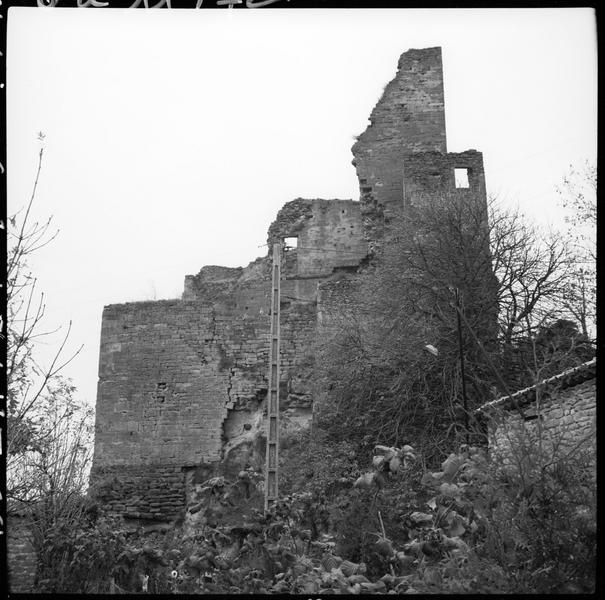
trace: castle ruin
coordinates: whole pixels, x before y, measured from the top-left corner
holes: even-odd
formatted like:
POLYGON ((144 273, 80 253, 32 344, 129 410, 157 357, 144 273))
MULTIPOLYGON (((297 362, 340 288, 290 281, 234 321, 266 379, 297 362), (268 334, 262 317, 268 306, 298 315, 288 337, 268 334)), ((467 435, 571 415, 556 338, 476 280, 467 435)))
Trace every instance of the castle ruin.
MULTIPOLYGON (((185 508, 191 479, 201 469, 210 474, 219 465, 264 464, 264 406, 267 390, 271 261, 270 253, 242 268, 206 266, 196 275, 186 275, 182 299, 138 302, 105 306, 102 322, 94 459, 91 480, 96 496, 108 510, 131 519, 167 522, 185 508)), ((486 195, 482 155, 473 149, 462 153, 447 153, 441 48, 406 51, 399 59, 397 74, 386 87, 370 117, 370 124, 352 147, 360 188, 360 199, 297 199, 285 204, 268 230, 268 245, 286 238, 297 238, 296 247, 285 252, 281 288, 281 426, 286 432, 310 425, 314 390, 315 345, 321 320, 347 302, 347 280, 376 252, 386 223, 410 204, 424 202, 435 194, 469 193, 485 205, 486 195)))

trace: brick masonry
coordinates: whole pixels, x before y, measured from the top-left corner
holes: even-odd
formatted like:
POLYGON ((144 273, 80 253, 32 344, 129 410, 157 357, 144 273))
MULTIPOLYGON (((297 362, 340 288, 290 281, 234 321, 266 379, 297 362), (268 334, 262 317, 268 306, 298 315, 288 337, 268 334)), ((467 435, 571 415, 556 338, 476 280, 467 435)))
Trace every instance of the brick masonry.
POLYGON ((102 323, 94 462, 91 477, 91 490, 107 509, 134 519, 172 520, 186 507, 191 472, 211 473, 228 465, 254 464, 261 468, 264 460, 264 410, 267 385, 271 258, 272 244, 285 238, 296 238, 296 246, 284 252, 281 293, 281 421, 285 431, 309 425, 314 397, 318 394, 315 362, 318 346, 335 330, 352 295, 355 272, 378 250, 385 223, 410 203, 428 202, 433 194, 471 193, 485 204, 485 184, 481 154, 473 150, 447 155, 441 48, 408 51, 400 57, 396 77, 389 83, 371 115, 369 127, 358 138, 352 149, 360 185, 360 201, 299 198, 285 204, 268 230, 268 254, 243 267, 204 266, 197 275, 186 275, 182 299, 112 305, 105 308, 102 323), (454 181, 454 168, 468 168, 469 190, 457 190, 454 181))

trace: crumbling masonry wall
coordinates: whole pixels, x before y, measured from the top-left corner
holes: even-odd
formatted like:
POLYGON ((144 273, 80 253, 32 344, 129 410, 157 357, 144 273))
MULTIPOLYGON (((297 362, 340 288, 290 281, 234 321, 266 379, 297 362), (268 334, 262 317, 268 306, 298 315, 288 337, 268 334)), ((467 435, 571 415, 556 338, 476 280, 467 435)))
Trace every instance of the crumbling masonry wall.
MULTIPOLYGON (((266 368, 268 357, 268 323, 264 316, 237 318, 229 314, 222 314, 198 301, 160 301, 107 306, 104 312, 101 349, 93 478, 102 478, 105 483, 96 489, 97 497, 114 511, 138 518, 172 517, 184 506, 184 469, 225 459, 224 444, 240 435, 249 437, 262 431, 261 404, 266 393, 266 368), (236 411, 246 414, 241 420, 241 430, 225 432, 224 425, 236 411)), ((282 393, 284 408, 297 416, 301 409, 310 411, 310 395, 297 386, 305 372, 297 367, 305 358, 305 350, 313 343, 315 311, 305 304, 298 304, 283 312, 282 393)))
POLYGON ((107 306, 103 312, 94 462, 91 476, 92 490, 109 510, 137 519, 165 520, 174 518, 185 506, 193 470, 209 474, 219 465, 254 463, 261 467, 264 457, 263 414, 266 389, 271 253, 273 242, 296 237, 295 247, 284 252, 281 288, 281 368, 280 391, 281 424, 287 429, 306 426, 311 418, 312 405, 319 393, 314 362, 321 344, 337 331, 355 289, 355 272, 377 253, 388 221, 403 211, 407 203, 428 203, 435 194, 468 193, 485 203, 485 184, 481 154, 475 151, 447 155, 441 48, 410 50, 400 57, 396 77, 388 84, 370 117, 370 125, 358 138, 352 150, 360 186, 360 200, 297 199, 285 204, 268 230, 268 254, 243 267, 205 266, 198 274, 186 276, 182 299, 107 306), (456 168, 468 169, 470 189, 457 191, 453 175, 456 168))
MULTIPOLYGON (((94 465, 92 475, 96 497, 112 512, 138 519, 164 520, 173 518, 185 507, 187 473, 202 466, 223 463, 255 463, 260 469, 264 455, 264 406, 268 357, 270 289, 270 260, 265 256, 244 268, 204 267, 197 276, 187 276, 183 299, 131 303, 107 306, 103 314, 97 407, 94 465)), ((280 401, 282 429, 286 431, 306 426, 311 418, 312 384, 315 351, 317 284, 338 269, 358 264, 368 251, 362 238, 359 205, 349 200, 335 201, 298 199, 284 206, 269 231, 269 241, 296 236, 300 245, 285 255, 282 289, 280 401)))
POLYGON ((443 78, 441 48, 437 47, 420 50, 411 50, 403 54, 399 60, 396 76, 385 88, 381 97, 370 116, 370 125, 358 138, 352 149, 354 156, 353 164, 356 168, 360 184, 361 201, 385 211, 387 217, 399 208, 402 200, 404 174, 402 167, 404 160, 413 153, 431 151, 443 153, 447 151, 446 140, 443 78))
POLYGON ((436 196, 448 197, 454 194, 462 194, 471 195, 477 202, 479 206, 485 208, 485 219, 487 219, 486 188, 482 154, 473 149, 460 153, 453 153, 423 152, 410 155, 404 159, 402 168, 405 180, 403 187, 403 206, 412 205, 422 206, 436 196), (468 187, 457 187, 455 179, 455 169, 466 171, 468 187))

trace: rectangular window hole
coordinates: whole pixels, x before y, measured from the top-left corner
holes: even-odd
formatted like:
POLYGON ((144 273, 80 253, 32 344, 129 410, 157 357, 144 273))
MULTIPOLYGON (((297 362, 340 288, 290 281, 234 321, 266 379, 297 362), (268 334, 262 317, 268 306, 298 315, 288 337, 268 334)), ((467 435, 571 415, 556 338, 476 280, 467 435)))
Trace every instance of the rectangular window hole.
POLYGON ((469 181, 469 168, 454 168, 455 184, 455 188, 470 188, 469 181))
POLYGON ((287 249, 296 249, 297 247, 298 238, 296 237, 287 237, 283 239, 286 250, 287 249))

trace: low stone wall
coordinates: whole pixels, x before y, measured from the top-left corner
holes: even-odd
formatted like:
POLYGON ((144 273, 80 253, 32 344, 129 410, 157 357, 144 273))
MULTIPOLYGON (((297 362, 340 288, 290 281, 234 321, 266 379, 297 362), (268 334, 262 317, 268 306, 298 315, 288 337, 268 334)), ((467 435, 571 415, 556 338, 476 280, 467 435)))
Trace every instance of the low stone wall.
POLYGON ((511 459, 513 452, 517 455, 523 453, 525 449, 535 448, 541 436, 543 451, 554 459, 583 454, 587 455, 593 464, 596 457, 596 390, 595 379, 590 379, 576 385, 544 393, 539 408, 535 401, 523 407, 525 418, 513 409, 507 408, 492 414, 492 423, 489 444, 491 453, 503 459, 511 459))
POLYGON ((148 465, 96 467, 91 474, 91 480, 95 482, 90 493, 108 513, 121 515, 127 518, 155 521, 170 521, 179 515, 185 508, 185 476, 181 468, 170 465, 148 465))
POLYGON ((7 517, 7 552, 9 591, 13 593, 26 593, 32 591, 37 569, 37 561, 32 539, 32 534, 27 516, 10 514, 7 517))

